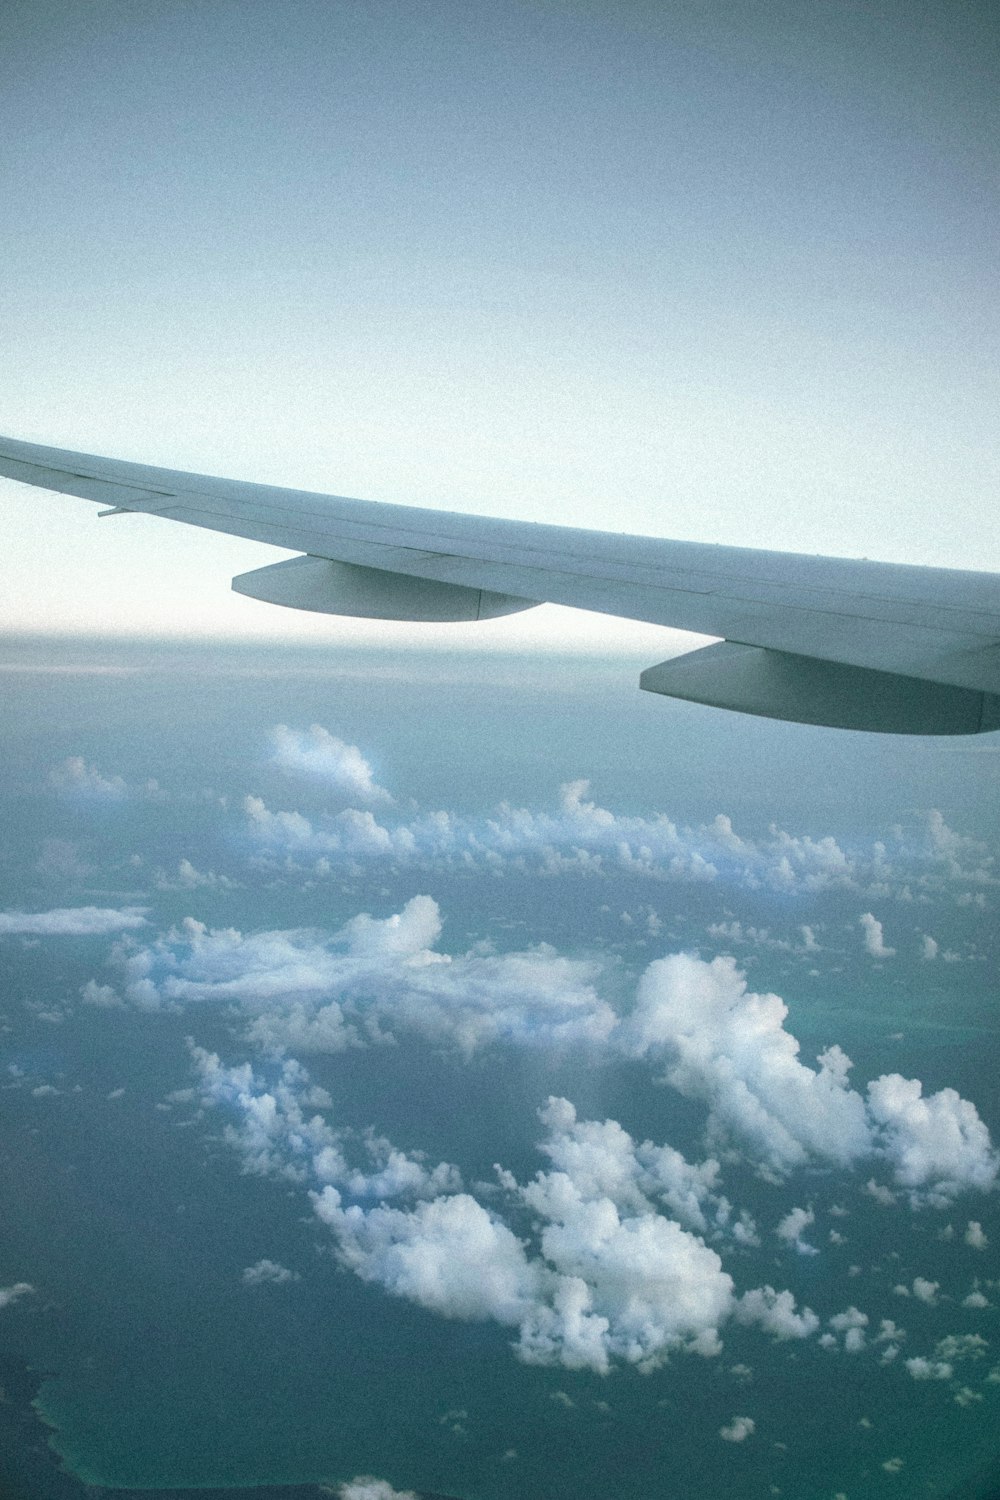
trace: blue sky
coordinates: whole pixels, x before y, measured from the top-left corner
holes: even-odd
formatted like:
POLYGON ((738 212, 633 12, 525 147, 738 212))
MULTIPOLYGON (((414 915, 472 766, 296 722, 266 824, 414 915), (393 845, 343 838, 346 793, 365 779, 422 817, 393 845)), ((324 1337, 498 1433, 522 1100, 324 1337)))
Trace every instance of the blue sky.
MULTIPOLYGON (((192 3, 9 0, 0 22, 0 188, 8 208, 3 303, 7 381, 0 427, 10 435, 172 466, 374 498, 677 537, 995 570, 1000 566, 996 495, 997 24, 987 5, 496 4, 192 3)), ((302 617, 229 596, 228 578, 277 554, 140 517, 96 525, 92 506, 1 483, 6 628, 241 633, 359 640, 359 626, 302 617)), ((643 649, 653 633, 549 612, 487 627, 483 641, 613 640, 643 649)))

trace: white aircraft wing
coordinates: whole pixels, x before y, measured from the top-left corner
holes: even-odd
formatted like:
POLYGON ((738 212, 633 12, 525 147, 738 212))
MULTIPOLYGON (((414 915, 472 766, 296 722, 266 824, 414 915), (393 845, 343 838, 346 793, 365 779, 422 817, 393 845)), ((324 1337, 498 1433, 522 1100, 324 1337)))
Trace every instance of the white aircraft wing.
POLYGON ((142 512, 298 551, 301 556, 240 576, 232 582, 237 591, 268 602, 328 613, 417 620, 489 618, 549 601, 722 638, 719 642, 646 669, 639 682, 647 690, 745 712, 808 723, 903 733, 958 734, 1000 729, 1000 575, 734 548, 481 517, 370 502, 173 471, 0 438, 0 476, 102 503, 114 510, 142 512))

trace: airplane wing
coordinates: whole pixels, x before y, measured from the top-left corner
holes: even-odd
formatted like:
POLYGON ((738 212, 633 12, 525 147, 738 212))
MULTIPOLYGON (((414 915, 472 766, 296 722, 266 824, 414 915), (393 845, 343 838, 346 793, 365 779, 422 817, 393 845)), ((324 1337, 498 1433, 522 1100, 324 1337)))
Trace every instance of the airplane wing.
POLYGON ((297 551, 302 555, 234 578, 235 590, 264 601, 320 612, 420 621, 486 619, 549 601, 722 638, 716 643, 648 668, 639 679, 643 689, 693 701, 793 721, 896 733, 963 734, 1000 729, 1000 575, 715 546, 411 508, 167 470, 0 438, 0 476, 102 503, 113 511, 143 512, 297 551))

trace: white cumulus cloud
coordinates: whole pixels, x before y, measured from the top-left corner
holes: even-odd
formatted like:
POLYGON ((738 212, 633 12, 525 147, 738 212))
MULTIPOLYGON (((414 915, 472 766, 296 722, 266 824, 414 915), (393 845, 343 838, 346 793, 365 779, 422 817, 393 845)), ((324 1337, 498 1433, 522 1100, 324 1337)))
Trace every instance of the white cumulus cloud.
POLYGON ((191 1044, 201 1101, 221 1113, 224 1137, 247 1171, 281 1177, 309 1188, 316 1215, 332 1230, 338 1260, 355 1274, 445 1317, 493 1321, 516 1332, 515 1349, 522 1361, 607 1372, 617 1362, 652 1370, 674 1351, 717 1354, 720 1328, 732 1315, 779 1338, 808 1336, 819 1324, 808 1308, 799 1313, 790 1293, 763 1288, 736 1301, 732 1280, 704 1232, 727 1244, 750 1242, 754 1227, 718 1193, 718 1163, 691 1165, 673 1147, 637 1142, 615 1121, 580 1121, 568 1100, 551 1098, 540 1114, 546 1133, 540 1148, 552 1166, 523 1185, 498 1167, 507 1217, 464 1190, 457 1169, 444 1162, 431 1168, 419 1152, 405 1153, 384 1140, 336 1128, 328 1119, 331 1101, 294 1058, 272 1066, 267 1080, 248 1063, 232 1066, 191 1044))
POLYGON ((865 1331, 869 1323, 869 1316, 852 1305, 843 1312, 830 1317, 829 1324, 835 1333, 843 1334, 844 1348, 847 1353, 859 1353, 865 1346, 866 1340, 865 1331))
POLYGON ((683 1093, 704 1099, 709 1105, 712 1133, 748 1142, 758 1163, 780 1175, 816 1156, 847 1164, 870 1153, 871 1139, 862 1098, 846 1085, 850 1060, 835 1046, 820 1056, 817 1070, 798 1061, 799 1042, 783 1027, 789 1010, 778 996, 749 993, 745 978, 731 958, 717 958, 709 963, 689 954, 677 954, 651 964, 640 981, 635 1008, 625 1030, 625 1044, 635 1054, 664 1062, 666 1081, 683 1093))
POLYGON ((654 1370, 675 1350, 714 1355, 721 1349, 719 1330, 732 1315, 779 1338, 808 1336, 819 1324, 809 1309, 797 1312, 791 1293, 764 1288, 738 1299, 718 1253, 661 1208, 679 1208, 690 1222, 728 1222, 729 1207, 714 1194, 714 1170, 702 1173, 648 1142, 639 1147, 616 1121, 579 1121, 569 1101, 552 1098, 539 1114, 549 1133, 540 1148, 554 1166, 521 1186, 508 1171, 497 1169, 515 1224, 527 1208, 532 1233, 525 1239, 502 1217, 465 1192, 418 1203, 413 1208, 351 1205, 331 1186, 312 1197, 317 1214, 334 1232, 340 1261, 361 1277, 447 1317, 492 1320, 518 1331, 514 1350, 523 1361, 606 1372, 619 1362, 654 1370))
POLYGON ((389 1198, 405 1194, 431 1196, 462 1187, 457 1169, 445 1162, 428 1171, 420 1154, 407 1154, 373 1133, 357 1139, 351 1132, 333 1127, 325 1117, 333 1102, 328 1093, 312 1084, 307 1072, 296 1059, 285 1059, 269 1084, 247 1063, 227 1067, 217 1055, 191 1043, 190 1048, 202 1103, 219 1110, 224 1120, 224 1138, 239 1155, 244 1172, 282 1177, 308 1184, 336 1184, 355 1197, 389 1198))
POLYGON ((859 924, 862 929, 864 945, 866 950, 873 958, 880 959, 888 958, 895 955, 896 949, 885 944, 884 937, 883 924, 870 912, 866 912, 859 919, 859 924))
MULTIPOLYGON (((432 897, 420 894, 387 918, 360 913, 331 935, 302 929, 244 934, 234 929, 210 929, 191 918, 149 945, 123 938, 114 955, 122 971, 121 997, 149 1009, 220 1002, 237 1008, 248 1041, 267 1054, 338 1051, 412 1033, 469 1054, 494 1044, 546 1049, 584 1045, 596 1056, 644 1059, 664 1083, 705 1104, 710 1157, 738 1145, 760 1173, 776 1181, 817 1160, 846 1169, 862 1162, 883 1164, 914 1207, 946 1205, 961 1192, 993 1188, 1000 1165, 985 1123, 972 1103, 949 1088, 925 1095, 921 1081, 889 1073, 869 1083, 865 1094, 850 1085, 851 1059, 834 1043, 811 1066, 801 1059, 799 1042, 786 1026, 788 1007, 778 995, 753 993, 733 958, 674 954, 650 963, 638 982, 633 1006, 622 1018, 600 991, 615 978, 605 961, 564 956, 547 945, 501 954, 482 944, 459 954, 441 950, 442 914, 432 897)), ((660 1147, 659 1168, 666 1180, 674 1171, 672 1212, 701 1231, 713 1227, 689 1215, 701 1192, 689 1167, 660 1147)), ((808 1255, 802 1208, 785 1220, 778 1234, 808 1255)), ((91 1004, 116 1004, 117 991, 92 981, 83 994, 91 1004)), ((893 1191, 871 1178, 867 1191, 891 1206, 893 1191)), ((754 1225, 732 1221, 732 1233, 754 1244, 754 1225)), ((135 908, 112 919, 140 924, 143 914, 135 908)))
POLYGON ((279 723, 272 732, 272 762, 284 771, 305 776, 318 781, 345 797, 368 803, 391 803, 393 799, 388 791, 376 783, 372 769, 358 747, 346 743, 316 723, 306 731, 297 731, 279 723))
POLYGON ((886 1160, 914 1207, 945 1204, 963 1190, 990 1190, 1000 1167, 988 1130, 973 1104, 949 1088, 925 1097, 921 1081, 888 1074, 868 1084, 867 1098, 848 1084, 851 1061, 836 1044, 818 1056, 816 1069, 799 1061, 799 1042, 785 1027, 789 1009, 777 995, 751 993, 733 958, 721 957, 708 962, 685 953, 652 962, 639 982, 635 1008, 618 1033, 624 1050, 663 1064, 665 1082, 709 1105, 709 1136, 746 1143, 759 1167, 778 1177, 814 1158, 846 1166, 867 1158, 886 1160))
POLYGON ((995 1183, 1000 1165, 987 1128, 973 1104, 948 1087, 925 1097, 920 1081, 890 1074, 873 1081, 868 1088, 868 1108, 877 1132, 878 1149, 893 1166, 896 1183, 910 1191, 911 1200, 941 1206, 966 1189, 990 1190, 995 1183))
MULTIPOLYGON (((259 798, 246 799, 251 832, 267 853, 330 871, 336 862, 382 858, 423 868, 531 869, 548 875, 569 871, 599 876, 622 871, 656 880, 703 883, 721 880, 748 889, 812 895, 847 889, 910 902, 947 891, 957 901, 984 906, 987 891, 1000 885, 995 859, 984 844, 951 831, 937 812, 922 818, 917 827, 895 828, 890 840, 847 852, 832 834, 817 838, 772 826, 764 837, 738 833, 725 812, 698 827, 682 827, 662 811, 642 817, 613 811, 592 799, 588 779, 566 781, 553 808, 525 808, 502 803, 485 819, 440 810, 381 825, 373 820, 355 832, 327 812, 314 820, 294 811, 271 812, 259 798)), ((274 734, 273 761, 328 785, 341 801, 348 798, 363 806, 393 803, 360 750, 317 726, 304 733, 280 725, 274 734)), ((890 958, 895 951, 885 943, 880 923, 870 911, 860 918, 868 951, 878 959, 890 958)), ((802 925, 803 952, 819 951, 812 924, 802 925)))
POLYGON ((816 1247, 806 1242, 802 1237, 803 1231, 815 1222, 815 1214, 812 1209, 798 1207, 792 1209, 779 1223, 776 1228, 776 1235, 794 1247, 802 1255, 814 1255, 818 1253, 816 1247))
POLYGON ((950 1380, 954 1372, 952 1364, 946 1361, 932 1360, 921 1356, 917 1356, 904 1360, 905 1368, 914 1380, 950 1380))
POLYGON ((819 1329, 819 1318, 810 1308, 798 1310, 792 1293, 788 1290, 777 1291, 769 1285, 747 1291, 738 1301, 734 1309, 737 1321, 744 1324, 759 1326, 778 1341, 807 1338, 819 1329))
POLYGON ((723 1440, 733 1443, 739 1443, 744 1441, 755 1432, 755 1420, 747 1416, 735 1415, 730 1422, 719 1429, 719 1435, 723 1440))

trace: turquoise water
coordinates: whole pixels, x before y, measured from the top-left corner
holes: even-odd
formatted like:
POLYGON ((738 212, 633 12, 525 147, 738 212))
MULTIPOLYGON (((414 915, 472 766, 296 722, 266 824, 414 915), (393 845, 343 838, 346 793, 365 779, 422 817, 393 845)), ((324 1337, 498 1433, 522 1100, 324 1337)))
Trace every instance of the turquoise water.
MULTIPOLYGON (((120 1488, 341 1481, 361 1472, 466 1499, 728 1495, 872 1496, 942 1494, 995 1455, 1000 1385, 985 1378, 997 1361, 997 1312, 960 1305, 974 1278, 1000 1278, 997 1196, 971 1195, 941 1212, 879 1207, 863 1190, 865 1173, 810 1166, 782 1185, 761 1181, 739 1157, 722 1163, 727 1194, 769 1229, 793 1204, 815 1203, 823 1233, 843 1221, 847 1242, 797 1257, 766 1232, 759 1247, 726 1256, 739 1290, 772 1280, 826 1317, 852 1303, 907 1326, 906 1353, 927 1353, 944 1334, 979 1332, 991 1347, 950 1383, 914 1380, 868 1351, 855 1357, 727 1326, 721 1357, 677 1356, 649 1376, 625 1367, 606 1375, 518 1363, 505 1327, 449 1321, 343 1272, 300 1187, 242 1173, 216 1116, 168 1097, 193 1083, 185 1036, 237 1063, 249 1054, 225 1005, 168 1015, 81 1006, 80 986, 115 981, 111 937, 4 939, 2 1199, 7 1208, 0 1258, 0 1285, 27 1279, 37 1290, 0 1314, 5 1349, 54 1374, 38 1398, 62 1461, 86 1482, 120 1488), (244 1286, 240 1272, 266 1256, 299 1275, 286 1285, 244 1286), (892 1293, 917 1275, 940 1282, 935 1306, 892 1293), (735 1445, 718 1439, 735 1412, 754 1418, 753 1439, 735 1445), (960 1233, 969 1217, 982 1223, 989 1250, 966 1247, 960 1233), (848 1208, 844 1221, 823 1217, 832 1203, 848 1208), (954 1401, 964 1383, 981 1399, 954 1401)), ((246 930, 314 925, 331 932, 360 909, 384 915, 425 890, 447 913, 442 947, 453 953, 485 938, 502 950, 547 941, 563 952, 602 954, 612 1003, 627 1009, 636 975, 660 953, 694 945, 711 957, 710 923, 737 919, 788 935, 808 921, 837 937, 821 958, 759 945, 742 951, 754 988, 782 994, 806 1059, 836 1041, 853 1057, 859 1081, 893 1070, 960 1091, 1000 1135, 993 907, 958 906, 951 891, 930 891, 916 910, 852 890, 785 896, 728 882, 654 884, 621 870, 598 878, 367 866, 312 883, 254 865, 237 809, 248 791, 279 807, 319 808, 323 792, 281 780, 267 763, 266 730, 273 722, 322 723, 361 747, 399 799, 485 814, 499 801, 546 806, 561 779, 589 775, 605 807, 698 820, 724 810, 750 832, 777 823, 854 845, 929 804, 964 832, 992 840, 994 761, 904 745, 905 783, 885 742, 834 737, 821 792, 782 725, 748 729, 746 792, 732 751, 740 736, 726 716, 649 715, 625 671, 630 722, 613 663, 539 665, 491 664, 497 681, 483 695, 483 664, 416 658, 400 683, 390 662, 318 672, 314 653, 283 653, 268 676, 231 653, 119 648, 123 676, 88 675, 114 648, 45 648, 77 674, 11 673, 3 908, 148 904, 156 933, 185 916, 246 930), (849 933, 873 902, 898 934, 932 930, 963 959, 931 967, 902 944, 895 964, 871 965, 849 933), (155 775, 162 793, 87 804, 54 791, 47 770, 76 753, 137 788, 155 775), (154 876, 185 858, 230 877, 234 885, 164 890, 154 876), (73 843, 77 868, 53 875, 40 853, 48 839, 73 843), (659 936, 620 920, 647 903, 662 917, 659 936), (767 795, 767 759, 780 771, 767 795)), ((459 1164, 467 1183, 489 1178, 498 1160, 524 1181, 544 1166, 536 1110, 553 1092, 574 1100, 581 1117, 618 1119, 631 1132, 699 1157, 706 1112, 635 1064, 508 1047, 464 1059, 411 1036, 395 1046, 306 1059, 313 1079, 331 1092, 335 1122, 459 1164)), ((41 647, 8 646, 7 660, 37 668, 41 647)))

